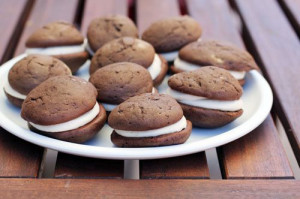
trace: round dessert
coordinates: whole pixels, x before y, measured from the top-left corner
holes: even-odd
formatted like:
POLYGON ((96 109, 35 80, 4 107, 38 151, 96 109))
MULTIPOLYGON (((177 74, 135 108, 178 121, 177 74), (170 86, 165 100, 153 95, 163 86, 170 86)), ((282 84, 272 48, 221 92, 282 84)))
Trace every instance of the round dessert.
POLYGON ((202 34, 202 30, 200 26, 197 21, 192 18, 188 16, 181 16, 177 17, 173 17, 157 21, 152 24, 146 29, 142 35, 142 39, 152 44, 155 49, 157 53, 159 53, 168 61, 173 61, 176 57, 180 48, 189 43, 198 40, 202 34))
POLYGON ((83 37, 79 31, 72 24, 65 22, 52 22, 35 31, 26 41, 26 54, 37 54, 50 55, 59 59, 68 65, 74 75, 82 65, 89 65, 89 54, 85 51, 85 47, 86 43, 83 37))
POLYGON ((209 40, 207 41, 200 41, 191 43, 182 48, 179 52, 179 56, 175 59, 174 64, 171 68, 172 72, 176 73, 186 71, 191 71, 196 70, 203 66, 209 66, 207 65, 216 66, 227 70, 241 83, 239 84, 244 85, 246 72, 255 69, 259 69, 255 62, 252 56, 247 52, 234 46, 219 41, 209 40))
POLYGON ((187 119, 188 119, 192 122, 194 126, 209 128, 219 127, 231 122, 243 114, 243 105, 241 97, 242 95, 242 88, 239 83, 227 70, 212 66, 207 66, 194 71, 178 73, 170 77, 168 81, 169 89, 168 87, 167 93, 176 99, 180 104, 187 119))
POLYGON ((108 16, 94 19, 89 25, 87 32, 88 43, 87 48, 87 49, 91 55, 94 55, 94 51, 95 52, 106 43, 114 39, 115 39, 126 36, 138 38, 138 32, 137 28, 131 19, 125 16, 117 15, 111 15, 113 16, 108 16))
POLYGON ((184 118, 182 109, 178 103, 170 96, 162 94, 156 94, 146 93, 128 99, 115 108, 110 114, 108 119, 108 123, 114 130, 111 136, 111 140, 117 147, 140 147, 161 146, 179 144, 184 143, 189 138, 192 128, 192 123, 184 118))
POLYGON ((90 74, 94 73, 98 69, 102 67, 113 63, 122 62, 130 62, 138 64, 142 66, 147 69, 150 73, 154 86, 159 85, 163 80, 168 70, 168 66, 166 60, 162 57, 156 54, 154 48, 148 43, 139 39, 134 38, 130 37, 124 37, 122 38, 116 39, 107 43, 100 48, 95 54, 92 59, 90 67, 90 74))
POLYGON ((47 79, 54 76, 67 75, 72 75, 70 69, 61 61, 55 58, 49 56, 43 55, 29 55, 22 59, 15 64, 13 66, 9 71, 7 80, 4 85, 4 91, 9 101, 16 106, 21 107, 23 102, 25 99, 27 94, 33 89, 41 83, 47 79))
POLYGON ((47 136, 66 141, 78 143, 82 143, 90 139, 99 132, 99 131, 103 126, 106 120, 106 113, 104 107, 96 102, 97 91, 92 84, 78 77, 70 76, 55 76, 57 77, 52 77, 42 83, 29 93, 22 106, 21 115, 28 123, 29 128, 33 131, 47 136))
POLYGON ((110 112, 119 104, 123 102, 129 98, 143 93, 148 93, 155 92, 150 74, 145 68, 137 64, 128 62, 121 62, 109 65, 108 65, 99 69, 94 73, 92 75, 89 80, 96 88, 98 92, 97 100, 102 103, 106 111, 110 112))

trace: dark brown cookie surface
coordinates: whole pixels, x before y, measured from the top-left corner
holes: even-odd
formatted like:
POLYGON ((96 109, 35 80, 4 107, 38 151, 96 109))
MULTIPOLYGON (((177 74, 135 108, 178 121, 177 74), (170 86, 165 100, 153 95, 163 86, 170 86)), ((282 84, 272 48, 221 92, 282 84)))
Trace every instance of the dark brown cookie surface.
POLYGON ((237 111, 223 111, 203 108, 191 106, 181 103, 180 104, 183 110, 185 117, 192 122, 193 126, 195 126, 205 128, 214 128, 222 126, 229 123, 236 119, 240 116, 242 115, 243 111, 242 109, 237 111))
POLYGON ((43 125, 49 125, 62 123, 73 119, 78 117, 92 109, 96 103, 97 91, 94 86, 90 83, 78 77, 70 76, 57 76, 48 79, 42 83, 30 92, 22 105, 21 116, 26 120, 33 123, 43 125))
POLYGON ((130 37, 124 37, 122 38, 116 39, 107 43, 98 50, 93 57, 91 62, 90 71, 90 75, 97 70, 97 69, 110 64, 118 62, 132 62, 140 65, 147 68, 151 65, 154 59, 155 52, 153 47, 148 43, 139 39, 134 38, 130 37))
POLYGON ((229 72, 224 69, 212 66, 208 66, 206 67, 202 67, 197 70, 189 72, 178 73, 170 77, 168 81, 168 85, 174 90, 184 93, 218 100, 236 100, 240 98, 242 94, 242 88, 239 83, 229 72))
POLYGON ((91 48, 94 52, 95 52, 106 43, 114 39, 127 36, 132 37, 138 38, 138 32, 137 28, 133 22, 132 20, 125 16, 117 15, 112 15, 114 16, 110 16, 98 18, 94 19, 90 24, 88 28, 87 35, 88 41, 91 48))
POLYGON ((84 63, 88 60, 89 56, 88 52, 85 51, 83 52, 69 54, 59 55, 54 55, 53 57, 57 58, 62 61, 71 69, 73 75, 74 74, 75 74, 84 63))
POLYGON ((133 63, 125 62, 121 62, 109 65, 108 65, 99 69, 91 76, 89 81, 95 86, 98 92, 98 96, 97 99, 101 102, 112 104, 118 104, 123 102, 129 98, 143 93, 151 93, 153 86, 152 80, 150 74, 146 69, 139 65, 133 63))
POLYGON ((179 52, 179 57, 183 60, 194 64, 198 64, 200 66, 209 66, 207 65, 217 66, 228 70, 241 71, 248 71, 254 69, 259 69, 255 62, 252 56, 247 52, 232 45, 220 41, 208 40, 209 41, 194 42, 189 44, 182 48, 179 52))
POLYGON ((152 94, 146 93, 130 98, 115 108, 110 114, 108 120, 109 125, 115 129, 124 130, 141 131, 161 128, 175 123, 179 121, 183 117, 183 112, 179 104, 173 98, 168 95, 160 94, 152 94))
POLYGON ((26 95, 34 88, 47 79, 54 76, 65 75, 71 75, 71 72, 67 65, 66 65, 61 61, 55 58, 49 56, 43 55, 29 55, 22 59, 13 66, 10 70, 8 76, 9 83, 11 87, 20 93, 26 95))
POLYGON ((197 21, 192 18, 188 16, 182 16, 180 17, 174 17, 161 20, 155 22, 151 24, 149 28, 145 30, 142 36, 142 39, 152 44, 158 53, 167 52, 178 50, 185 45, 191 42, 195 41, 200 37, 202 32, 201 28, 197 22, 197 21))
POLYGON ((106 120, 106 114, 105 110, 103 106, 99 104, 100 108, 100 112, 99 113, 92 121, 85 125, 76 129, 60 132, 46 132, 38 130, 28 123, 29 128, 33 131, 38 133, 61 140, 77 143, 82 143, 90 139, 95 136, 104 125, 106 120))
POLYGON ((35 31, 27 40, 26 43, 26 47, 34 48, 41 47, 61 46, 70 45, 75 45, 82 44, 84 39, 80 32, 76 29, 74 25, 66 22, 52 22, 35 31))
POLYGON ((111 139, 114 144, 119 147, 144 147, 163 146, 181 144, 185 142, 189 137, 191 133, 192 129, 192 125, 190 121, 187 121, 187 127, 181 131, 179 132, 162 135, 154 137, 146 137, 138 138, 124 137, 118 134, 114 131, 111 135, 111 139))

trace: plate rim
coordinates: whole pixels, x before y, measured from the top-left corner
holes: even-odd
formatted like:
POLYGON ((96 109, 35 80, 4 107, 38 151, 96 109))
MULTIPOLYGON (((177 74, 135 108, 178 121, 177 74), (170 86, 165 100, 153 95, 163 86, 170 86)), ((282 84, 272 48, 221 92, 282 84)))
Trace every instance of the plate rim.
MULTIPOLYGON (((138 148, 118 148, 109 147, 110 150, 107 150, 108 147, 94 146, 67 142, 44 136, 36 133, 27 135, 27 133, 32 131, 23 128, 17 125, 0 111, 0 126, 10 133, 24 140, 36 145, 46 148, 52 149, 61 152, 85 157, 98 158, 122 160, 136 159, 140 160, 149 159, 156 159, 181 156, 199 152, 226 144, 235 140, 249 133, 261 124, 267 117, 271 109, 273 102, 273 94, 270 86, 263 76, 257 71, 253 70, 248 73, 259 83, 259 88, 265 93, 256 112, 248 120, 236 127, 230 130, 218 135, 184 145, 163 146, 164 152, 160 152, 162 147, 156 147, 138 148), (181 149, 174 154, 174 148, 179 147, 181 149), (256 115, 260 115, 259 119, 255 118, 256 115), (204 141, 206 144, 202 145, 200 144, 204 141), (51 144, 54 140, 56 144, 51 144), (146 152, 148 156, 144 156, 146 152), (151 150, 151 153, 147 152, 151 150)), ((25 56, 27 54, 22 54, 6 62, 0 67, 0 77, 4 76, 5 69, 13 62, 25 56)))

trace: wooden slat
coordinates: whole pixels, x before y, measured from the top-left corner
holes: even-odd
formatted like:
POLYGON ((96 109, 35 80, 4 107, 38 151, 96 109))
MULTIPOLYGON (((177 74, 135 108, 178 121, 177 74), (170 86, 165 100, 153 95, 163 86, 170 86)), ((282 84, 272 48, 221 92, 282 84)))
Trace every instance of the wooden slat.
POLYGON ((177 0, 163 0, 165 1, 157 0, 152 0, 150 1, 146 0, 137 0, 137 23, 139 30, 140 34, 141 33, 152 23, 157 20, 159 20, 167 17, 178 16, 180 13, 178 2, 177 0))
POLYGON ((32 34, 36 29, 41 27, 47 23, 59 20, 65 21, 73 23, 75 19, 77 6, 78 6, 78 0, 62 0, 58 1, 48 0, 49 1, 41 0, 37 0, 35 3, 31 13, 28 20, 27 21, 23 32, 15 53, 15 55, 18 55, 23 53, 25 49, 25 43, 30 34, 32 34))
POLYGON ((180 157, 163 159, 153 160, 149 160, 141 161, 140 178, 143 179, 158 179, 162 178, 167 179, 186 179, 190 178, 209 179, 209 172, 205 155, 205 153, 198 153, 194 154, 180 157))
POLYGON ((279 2, 282 6, 286 13, 289 19, 296 30, 298 34, 299 37, 300 33, 300 1, 298 0, 279 0, 279 2))
MULTIPOLYGON (((225 178, 292 178, 293 174, 284 151, 273 122, 270 116, 264 121, 262 125, 248 135, 232 143, 231 143, 219 148, 222 154, 221 161, 223 164, 224 172, 225 178)), ((234 23, 229 5, 226 1, 193 0, 188 0, 188 11, 202 26, 204 31, 203 38, 215 39, 229 41, 240 47, 244 47, 242 40, 237 28, 234 23)))
POLYGON ((32 2, 25 0, 13 0, 9 1, 0 1, 0 7, 4 9, 0 9, 0 17, 1 15, 0 24, 1 35, 0 40, 0 57, 1 63, 5 61, 11 57, 8 56, 10 56, 14 49, 13 48, 16 43, 18 39, 19 34, 24 24, 24 20, 26 15, 29 11, 30 6, 32 2))
POLYGON ((251 180, 110 180, 88 179, 40 179, 36 180, 28 179, 14 179, 6 180, 0 179, 0 194, 1 198, 70 198, 74 199, 77 198, 143 198, 230 198, 276 198, 280 199, 293 198, 300 198, 300 194, 299 189, 300 185, 300 181, 290 180, 259 180, 255 181, 251 180))
POLYGON ((81 30, 85 36, 89 23, 95 18, 113 14, 118 14, 127 16, 128 15, 127 10, 128 12, 127 4, 127 0, 108 0, 110 1, 104 0, 87 0, 85 3, 83 17, 82 21, 81 30))
MULTIPOLYGON (((0 177, 37 177, 38 175, 42 154, 42 149, 21 140, 10 134, 6 131, 0 127, 0 177)), ((21 27, 24 22, 21 18, 25 17, 25 16, 29 10, 31 2, 28 2, 24 0, 12 0, 10 1, 0 1, 0 7, 3 8, 0 12, 1 19, 0 20, 1 37, 0 40, 0 58, 2 61, 6 61, 14 50, 13 47, 14 46, 22 27, 21 27)))
MULTIPOLYGON (((55 177, 72 178, 122 178, 123 176, 124 161, 119 161, 99 159, 86 158, 78 157, 66 154, 59 153, 58 156, 54 175, 55 177)), ((127 0, 114 0, 110 1, 102 0, 88 0, 85 2, 85 6, 82 18, 82 32, 86 32, 88 26, 91 20, 97 17, 113 14, 118 14, 127 15, 127 0)))
POLYGON ((123 166, 124 168, 123 161, 113 160, 95 159, 76 156, 69 155, 61 153, 59 153, 55 170, 54 177, 59 178, 123 178, 123 166))
POLYGON ((275 108, 287 132, 299 164, 300 162, 300 108, 299 104, 300 92, 300 77, 299 79, 300 69, 299 65, 300 61, 300 44, 296 34, 292 28, 286 17, 276 1, 263 0, 243 1, 236 0, 237 7, 240 12, 246 28, 249 37, 248 42, 254 46, 260 58, 265 71, 274 91, 275 97, 275 108))
MULTIPOLYGON (((176 158, 172 158, 156 160, 140 161, 141 166, 140 170, 141 178, 209 178, 209 172, 207 163, 206 158, 204 153, 201 153, 193 155, 180 157, 176 158)), ((141 33, 152 23, 157 20, 169 17, 176 16, 180 15, 178 0, 164 0, 166 1, 155 0, 149 1, 145 0, 137 0, 137 21, 138 27, 141 33)))

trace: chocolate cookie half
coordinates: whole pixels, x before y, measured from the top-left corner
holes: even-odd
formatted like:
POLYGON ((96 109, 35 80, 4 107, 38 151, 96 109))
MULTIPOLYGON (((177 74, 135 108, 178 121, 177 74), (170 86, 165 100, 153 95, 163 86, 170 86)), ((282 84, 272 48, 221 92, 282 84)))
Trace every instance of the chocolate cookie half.
POLYGON ((72 75, 70 69, 61 61, 55 58, 49 56, 43 55, 29 55, 22 59, 15 64, 13 66, 9 71, 7 80, 4 86, 4 91, 9 101, 17 107, 21 107, 23 102, 25 99, 27 94, 33 89, 41 83, 47 79, 54 76, 67 75, 72 75))
POLYGON ((244 78, 247 72, 254 69, 259 69, 255 62, 253 58, 249 53, 230 44, 226 44, 225 42, 210 40, 206 41, 200 41, 191 43, 187 45, 180 49, 178 57, 175 59, 174 64, 171 68, 172 72, 175 73, 186 71, 191 71, 196 70, 203 66, 216 66, 228 70, 243 86, 244 82, 244 78))
POLYGON ((118 38, 127 36, 132 37, 138 38, 138 32, 137 28, 131 19, 125 16, 117 15, 112 15, 94 19, 89 25, 87 32, 88 43, 88 47, 87 48, 91 55, 92 55, 101 47, 106 43, 110 41, 118 38))
POLYGON ((122 38, 116 39, 109 42, 102 46, 95 54, 92 59, 90 67, 90 74, 94 73, 98 69, 102 67, 113 63, 122 62, 130 62, 138 64, 145 68, 149 71, 154 84, 156 86, 160 84, 167 73, 168 67, 166 60, 162 57, 156 54, 154 49, 151 44, 148 43, 139 39, 134 38, 130 37, 124 37, 122 38))
POLYGON ((28 123, 29 128, 34 131, 54 138, 72 142, 82 143, 90 139, 99 132, 99 131, 103 126, 106 120, 106 112, 102 105, 98 104, 96 100, 97 95, 97 91, 92 84, 78 77, 70 76, 57 76, 48 79, 31 91, 27 96, 22 106, 21 115, 28 123))
POLYGON ((143 67, 137 64, 128 62, 118 62, 120 63, 111 64, 101 68, 91 75, 89 80, 96 88, 98 92, 97 100, 103 104, 106 111, 110 112, 119 104, 123 102, 129 98, 143 93, 149 93, 153 92, 153 83, 149 72, 143 67))
POLYGON ((184 143, 189 138, 192 128, 192 123, 184 118, 183 112, 179 104, 172 97, 162 94, 154 94, 146 93, 130 98, 115 108, 111 113, 108 119, 108 123, 114 130, 111 136, 111 139, 114 144, 119 147, 140 147, 161 146, 179 144, 184 143))
POLYGON ((180 104, 187 119, 191 120, 194 126, 209 128, 219 127, 231 122, 243 114, 243 110, 242 109, 243 105, 241 97, 242 95, 242 88, 239 83, 227 70, 212 66, 207 66, 194 71, 178 73, 170 77, 168 81, 169 88, 166 92, 176 99, 180 104))
POLYGON ((66 22, 52 22, 35 31, 34 33, 30 35, 26 42, 26 54, 37 54, 50 55, 59 59, 68 65, 74 75, 80 67, 88 63, 89 54, 85 50, 86 43, 83 37, 80 32, 76 29, 74 25, 66 22))
POLYGON ((173 61, 176 57, 180 48, 189 43, 198 40, 202 33, 202 30, 200 26, 197 21, 192 18, 188 16, 181 16, 179 17, 173 17, 164 19, 157 21, 152 24, 146 29, 142 35, 142 39, 152 44, 157 52, 164 56, 167 61, 173 61))

